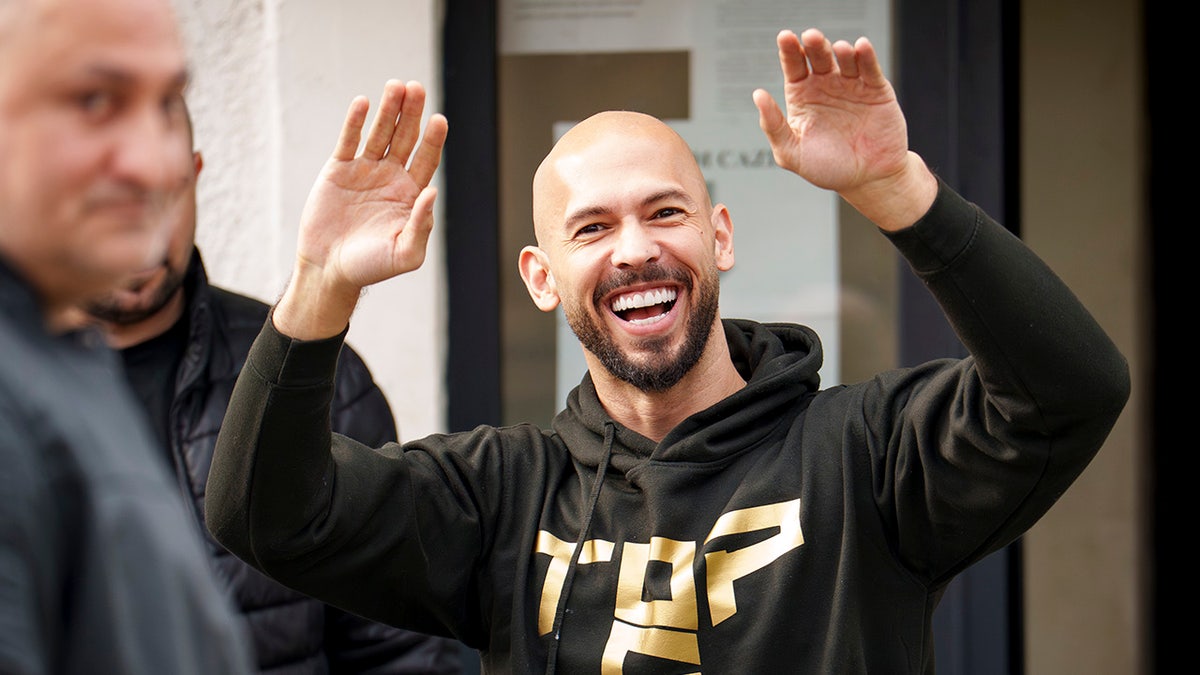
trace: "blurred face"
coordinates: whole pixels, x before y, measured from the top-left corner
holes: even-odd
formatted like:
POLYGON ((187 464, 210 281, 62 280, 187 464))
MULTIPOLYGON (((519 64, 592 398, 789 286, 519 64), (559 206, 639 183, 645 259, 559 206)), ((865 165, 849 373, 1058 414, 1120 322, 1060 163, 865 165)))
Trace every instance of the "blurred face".
POLYGON ((168 241, 162 212, 183 185, 190 154, 182 96, 187 77, 183 51, 169 3, 162 0, 0 0, 0 206, 0 254, 35 286, 48 310, 70 305, 110 289, 162 258, 168 241))
POLYGON ((136 273, 121 286, 86 303, 86 311, 93 316, 111 324, 128 326, 139 323, 163 311, 174 297, 183 292, 182 288, 194 246, 196 226, 196 182, 203 165, 199 152, 193 154, 192 168, 188 172, 183 189, 173 194, 164 212, 164 222, 169 239, 163 255, 150 266, 136 273))
POLYGON ((547 312, 561 303, 567 320, 592 360, 616 377, 644 391, 663 392, 678 383, 702 359, 710 337, 718 330, 719 272, 732 267, 732 232, 726 209, 711 207, 705 184, 688 146, 660 121, 630 113, 609 113, 586 121, 563 138, 541 168, 535 182, 535 222, 540 247, 523 251, 522 272, 538 306, 547 312))

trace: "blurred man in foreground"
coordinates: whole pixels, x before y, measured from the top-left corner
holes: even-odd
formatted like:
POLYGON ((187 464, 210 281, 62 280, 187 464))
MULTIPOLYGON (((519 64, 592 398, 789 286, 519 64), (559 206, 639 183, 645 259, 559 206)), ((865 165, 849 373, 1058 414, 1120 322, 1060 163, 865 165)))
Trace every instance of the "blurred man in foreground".
POLYGON ((0 0, 0 355, 0 638, 0 673, 249 673, 249 648, 226 595, 217 584, 206 561, 197 525, 186 513, 114 356, 93 331, 63 331, 59 320, 84 301, 113 288, 162 257, 167 242, 162 210, 181 190, 188 153, 182 94, 188 79, 183 48, 169 3, 162 0, 0 0))

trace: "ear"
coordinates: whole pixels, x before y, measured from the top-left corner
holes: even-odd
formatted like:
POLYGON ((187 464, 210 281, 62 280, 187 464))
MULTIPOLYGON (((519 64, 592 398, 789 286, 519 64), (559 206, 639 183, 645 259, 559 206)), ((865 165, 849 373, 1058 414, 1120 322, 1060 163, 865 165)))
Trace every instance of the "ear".
POLYGON ((557 308, 560 301, 557 291, 556 283, 550 269, 547 254, 541 249, 534 246, 527 246, 522 249, 519 258, 519 272, 535 305, 543 312, 550 312, 557 308))
POLYGON ((716 204, 712 212, 712 222, 715 238, 715 258, 717 267, 721 271, 728 271, 734 266, 733 227, 730 214, 725 204, 716 204))
POLYGON ((203 168, 204 164, 203 156, 201 152, 197 150, 193 152, 194 171, 194 175, 198 177, 200 173, 203 168))

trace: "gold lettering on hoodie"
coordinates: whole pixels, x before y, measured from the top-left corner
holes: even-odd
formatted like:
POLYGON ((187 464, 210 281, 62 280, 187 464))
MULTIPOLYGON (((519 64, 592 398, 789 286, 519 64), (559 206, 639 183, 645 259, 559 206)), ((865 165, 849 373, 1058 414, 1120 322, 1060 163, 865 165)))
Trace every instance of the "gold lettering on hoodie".
MULTIPOLYGON (((631 652, 700 666, 698 639, 699 614, 695 573, 697 544, 652 536, 649 543, 625 542, 622 546, 613 622, 602 658, 602 674, 621 674, 626 654, 631 652), (670 565, 669 597, 646 598, 646 581, 654 561, 670 565)), ((702 544, 711 551, 704 554, 707 598, 714 627, 737 613, 734 582, 764 568, 805 542, 800 524, 800 500, 795 500, 723 513, 702 544), (766 539, 736 549, 712 550, 721 545, 717 540, 727 536, 772 531, 777 531, 766 539)), ((539 635, 550 633, 574 546, 545 531, 540 531, 535 552, 551 556, 539 606, 539 635)), ((578 564, 612 561, 615 543, 603 540, 587 540, 581 552, 578 564)))
POLYGON ((697 597, 693 571, 696 546, 694 542, 683 542, 653 536, 649 544, 625 543, 622 548, 614 621, 604 653, 602 672, 620 673, 625 653, 632 652, 699 665, 699 652, 696 634, 698 627, 697 597), (652 561, 667 563, 671 566, 669 598, 643 599, 646 580, 652 561))
POLYGON ((705 554, 708 600, 714 626, 735 615, 737 608, 733 582, 767 566, 789 551, 798 547, 804 543, 799 517, 800 501, 796 500, 734 511, 721 516, 705 541, 705 545, 719 537, 778 528, 780 532, 767 539, 735 551, 715 551, 705 554))
POLYGON ((615 620, 602 658, 601 675, 618 675, 623 672, 623 666, 625 655, 630 652, 652 655, 662 658, 698 665, 700 661, 696 634, 649 627, 637 627, 615 620))
MULTIPOLYGON (((543 530, 539 532, 536 544, 536 553, 546 554, 551 556, 544 583, 539 610, 539 635, 545 635, 553 629, 553 621, 565 578, 575 546, 573 542, 566 542, 543 530)), ((583 545, 578 564, 589 564, 597 562, 611 562, 614 543, 601 540, 589 540, 583 545)))

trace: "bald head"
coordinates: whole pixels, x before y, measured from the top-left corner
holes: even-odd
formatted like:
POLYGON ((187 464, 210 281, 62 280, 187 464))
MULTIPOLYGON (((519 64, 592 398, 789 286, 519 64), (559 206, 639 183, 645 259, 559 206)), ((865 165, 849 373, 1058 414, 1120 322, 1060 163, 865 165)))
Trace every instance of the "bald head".
POLYGON ((590 116, 574 126, 561 137, 539 167, 538 174, 542 174, 557 159, 604 141, 616 138, 634 138, 639 137, 663 144, 664 149, 682 151, 690 155, 690 150, 686 142, 669 126, 657 118, 647 114, 631 111, 603 111, 590 116))
POLYGON ((649 188, 651 183, 673 184, 688 194, 699 210, 712 210, 706 183, 689 145, 669 126, 655 117, 642 113, 626 111, 604 111, 587 118, 564 134, 538 167, 533 180, 533 213, 535 229, 540 245, 574 215, 586 215, 591 211, 608 207, 595 201, 597 188, 611 187, 611 197, 630 196, 628 192, 638 186, 620 184, 637 179, 644 180, 643 186, 649 188))

